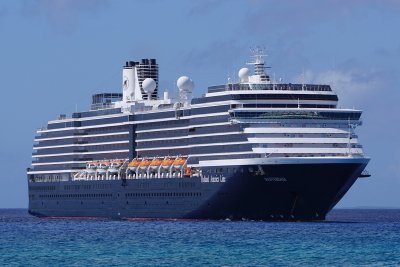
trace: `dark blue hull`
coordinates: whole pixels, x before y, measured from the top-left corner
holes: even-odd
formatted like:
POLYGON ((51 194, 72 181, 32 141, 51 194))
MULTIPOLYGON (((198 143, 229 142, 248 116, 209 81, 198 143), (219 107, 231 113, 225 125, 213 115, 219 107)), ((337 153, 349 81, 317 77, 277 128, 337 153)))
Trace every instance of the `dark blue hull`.
POLYGON ((353 184, 365 167, 366 163, 332 163, 330 164, 289 164, 256 166, 242 166, 233 171, 226 168, 227 172, 216 173, 203 177, 151 179, 138 179, 95 181, 53 182, 29 182, 29 212, 35 216, 56 217, 98 217, 121 218, 208 219, 227 219, 282 220, 323 220, 328 212, 333 208, 353 184))

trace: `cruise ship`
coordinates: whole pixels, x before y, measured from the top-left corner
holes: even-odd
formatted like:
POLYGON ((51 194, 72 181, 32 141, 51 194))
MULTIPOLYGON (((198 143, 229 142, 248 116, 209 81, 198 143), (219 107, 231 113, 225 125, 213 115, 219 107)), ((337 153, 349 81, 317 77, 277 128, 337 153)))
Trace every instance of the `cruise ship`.
POLYGON ((89 110, 60 116, 38 129, 34 140, 32 165, 27 169, 29 196, 29 214, 41 217, 104 217, 116 219, 189 219, 276 220, 285 221, 324 220, 327 214, 342 198, 358 178, 369 176, 364 170, 370 159, 366 157, 354 129, 362 124, 360 110, 338 108, 338 97, 328 84, 297 84, 277 82, 268 75, 263 49, 252 49, 250 66, 239 69, 237 80, 211 86, 201 97, 192 97, 194 82, 187 75, 177 79, 176 97, 171 98, 166 90, 160 97, 159 86, 159 68, 156 59, 126 62, 122 69, 122 92, 99 93, 92 96, 92 103, 89 110))

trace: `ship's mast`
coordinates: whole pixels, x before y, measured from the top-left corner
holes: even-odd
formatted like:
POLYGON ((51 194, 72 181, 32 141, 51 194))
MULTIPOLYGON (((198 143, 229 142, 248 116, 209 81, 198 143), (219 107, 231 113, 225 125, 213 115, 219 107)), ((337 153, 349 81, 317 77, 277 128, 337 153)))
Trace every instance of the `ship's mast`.
POLYGON ((265 67, 265 62, 264 58, 268 55, 265 54, 265 48, 257 46, 258 47, 255 47, 250 49, 252 61, 247 63, 249 65, 254 65, 254 76, 258 77, 260 83, 268 83, 270 82, 270 78, 265 71, 266 68, 271 68, 266 66, 265 67))

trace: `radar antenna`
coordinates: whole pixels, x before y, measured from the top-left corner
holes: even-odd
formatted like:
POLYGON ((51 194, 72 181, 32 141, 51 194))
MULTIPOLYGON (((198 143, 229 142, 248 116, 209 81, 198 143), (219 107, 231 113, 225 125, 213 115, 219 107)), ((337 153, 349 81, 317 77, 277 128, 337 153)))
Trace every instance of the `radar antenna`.
POLYGON ((255 47, 251 48, 250 47, 251 57, 254 60, 250 63, 247 64, 265 64, 264 57, 268 56, 265 53, 265 47, 257 46, 255 47))
POLYGON ((255 75, 259 76, 259 80, 262 82, 270 82, 270 77, 266 74, 265 69, 270 67, 265 66, 265 62, 264 58, 268 55, 265 54, 265 47, 257 46, 256 47, 250 48, 251 56, 251 62, 246 63, 249 65, 254 65, 254 70, 255 75))

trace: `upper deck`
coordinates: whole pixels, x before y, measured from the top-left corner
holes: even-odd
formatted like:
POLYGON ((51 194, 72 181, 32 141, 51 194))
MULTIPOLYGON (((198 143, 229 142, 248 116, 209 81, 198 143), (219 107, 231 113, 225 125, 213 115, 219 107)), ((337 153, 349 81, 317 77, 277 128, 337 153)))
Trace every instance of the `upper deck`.
POLYGON ((219 92, 230 91, 240 91, 261 90, 274 91, 278 90, 279 91, 301 91, 322 92, 332 92, 332 88, 328 85, 310 84, 294 84, 290 83, 286 84, 280 83, 271 83, 267 84, 263 83, 254 84, 250 83, 227 83, 229 84, 212 86, 208 87, 208 93, 210 94, 219 92))

